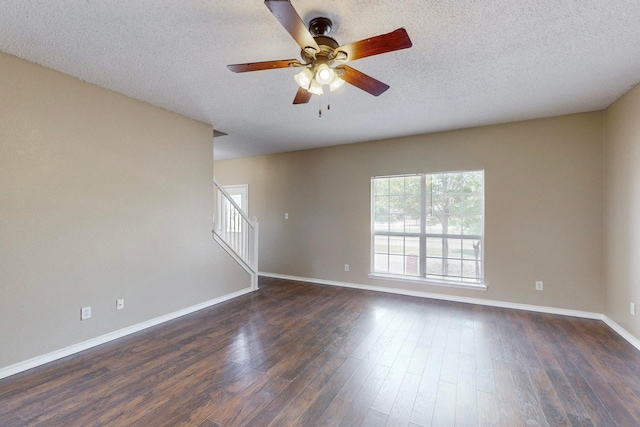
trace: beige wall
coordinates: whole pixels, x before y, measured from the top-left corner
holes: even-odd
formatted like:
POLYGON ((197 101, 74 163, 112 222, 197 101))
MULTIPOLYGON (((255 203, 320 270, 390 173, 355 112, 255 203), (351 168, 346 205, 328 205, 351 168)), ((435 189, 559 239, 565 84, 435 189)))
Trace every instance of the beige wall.
POLYGON ((225 295, 250 286, 249 276, 233 263, 212 240, 212 127, 125 97, 5 54, 0 54, 0 320, 0 368, 225 295), (80 322, 80 307, 91 305, 93 319, 80 322), (115 311, 116 298, 125 298, 125 311, 115 311))
POLYGON ((607 109, 605 115, 605 219, 604 223, 605 243, 605 314, 629 332, 640 339, 640 86, 637 86, 607 109), (631 301, 638 305, 635 317, 630 314, 630 305, 631 301))
POLYGON ((260 220, 260 271, 302 277, 446 294, 603 313, 602 261, 602 164, 603 160, 602 113, 597 112, 365 143, 215 162, 216 176, 224 185, 249 183, 250 214, 260 220), (378 175, 459 170, 484 168, 486 188, 485 264, 487 291, 468 290, 368 279, 370 264, 370 177, 378 175), (544 280, 544 292, 535 291, 535 280, 544 280), (346 263, 350 264, 350 272, 343 271, 346 263), (283 219, 286 211, 290 220, 283 219))

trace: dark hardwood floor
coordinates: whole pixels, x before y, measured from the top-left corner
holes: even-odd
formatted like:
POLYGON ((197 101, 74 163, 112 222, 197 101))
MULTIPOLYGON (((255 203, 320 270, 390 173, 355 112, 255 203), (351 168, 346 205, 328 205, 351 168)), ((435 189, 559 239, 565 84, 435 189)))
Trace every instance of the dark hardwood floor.
POLYGON ((0 426, 359 426, 640 426, 640 353, 600 321, 510 310, 262 278, 257 292, 0 381, 0 426))

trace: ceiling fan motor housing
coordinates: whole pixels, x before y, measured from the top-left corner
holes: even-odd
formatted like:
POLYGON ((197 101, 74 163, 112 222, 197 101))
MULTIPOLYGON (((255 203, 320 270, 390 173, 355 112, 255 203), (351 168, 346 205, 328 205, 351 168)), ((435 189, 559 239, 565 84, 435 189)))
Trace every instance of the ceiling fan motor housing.
POLYGON ((328 62, 334 59, 334 53, 335 49, 339 46, 338 42, 334 39, 330 37, 321 35, 322 36, 313 36, 320 49, 319 51, 312 50, 310 53, 306 48, 301 51, 301 56, 303 60, 307 63, 313 63, 319 60, 322 62, 328 62))
POLYGON ((301 50, 301 56, 305 63, 309 64, 324 63, 330 63, 334 58, 334 52, 337 47, 339 47, 339 43, 333 38, 328 36, 332 27, 332 23, 330 19, 323 17, 318 17, 311 20, 309 24, 309 30, 317 44, 320 50, 310 49, 306 48, 301 50))

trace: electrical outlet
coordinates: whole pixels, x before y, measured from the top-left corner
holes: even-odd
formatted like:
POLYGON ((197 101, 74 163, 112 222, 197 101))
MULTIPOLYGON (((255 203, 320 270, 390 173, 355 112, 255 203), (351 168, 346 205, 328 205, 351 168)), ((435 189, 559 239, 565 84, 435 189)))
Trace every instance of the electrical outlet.
POLYGON ((535 283, 535 287, 537 291, 542 291, 543 289, 543 282, 541 281, 536 281, 535 283))
POLYGON ((284 214, 284 219, 287 220, 289 219, 289 214, 287 213, 284 214))
POLYGON ((632 301, 630 304, 630 313, 631 315, 635 315, 636 313, 636 308, 634 303, 632 301))
POLYGON ((124 309, 124 299, 118 299, 116 302, 116 308, 117 310, 121 310, 124 309))
POLYGON ((349 270, 350 272, 350 268, 349 264, 345 264, 344 267, 344 271, 348 272, 349 270))
POLYGON ((81 310, 81 320, 86 320, 90 318, 91 318, 91 307, 89 306, 87 307, 83 307, 81 310))

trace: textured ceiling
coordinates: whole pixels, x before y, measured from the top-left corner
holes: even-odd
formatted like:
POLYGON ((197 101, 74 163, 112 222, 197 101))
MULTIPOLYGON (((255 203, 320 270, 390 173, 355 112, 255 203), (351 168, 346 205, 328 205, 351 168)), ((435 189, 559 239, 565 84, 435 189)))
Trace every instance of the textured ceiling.
POLYGON ((215 153, 217 159, 287 151, 603 109, 640 81, 640 0, 326 0, 291 0, 305 23, 315 16, 326 16, 334 21, 333 37, 344 44, 405 27, 414 43, 412 48, 354 61, 350 65, 392 86, 378 98, 346 84, 328 98, 315 96, 306 105, 291 105, 297 88, 293 78, 295 68, 235 74, 226 69, 226 64, 293 58, 299 58, 299 47, 260 0, 0 0, 0 50, 146 102, 210 124, 229 135, 215 139, 215 153), (320 103, 325 107, 321 118, 317 117, 320 103))

